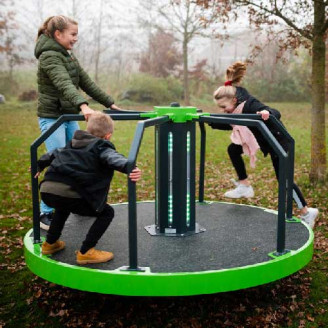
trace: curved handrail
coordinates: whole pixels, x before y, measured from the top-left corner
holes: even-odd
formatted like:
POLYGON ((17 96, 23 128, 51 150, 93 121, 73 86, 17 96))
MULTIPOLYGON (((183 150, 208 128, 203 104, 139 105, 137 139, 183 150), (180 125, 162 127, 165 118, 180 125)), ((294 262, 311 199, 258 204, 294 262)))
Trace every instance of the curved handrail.
MULTIPOLYGON (((263 121, 231 117, 232 116, 223 117, 203 116, 199 116, 199 122, 214 123, 233 124, 237 125, 248 126, 253 126, 258 128, 275 152, 279 158, 279 177, 278 181, 279 185, 278 198, 278 220, 277 243, 277 254, 280 255, 284 254, 286 252, 285 245, 285 232, 286 192, 286 185, 287 181, 286 176, 286 169, 288 165, 287 161, 288 155, 278 142, 264 123, 263 121)), ((243 113, 238 117, 245 117, 243 113)))
POLYGON ((127 115, 134 114, 147 113, 147 111, 143 111, 129 110, 122 109, 118 110, 114 109, 107 109, 103 110, 104 113, 108 114, 112 115, 110 114, 118 114, 127 115))
MULTIPOLYGON (((129 265, 128 270, 133 271, 139 271, 138 265, 137 244, 137 223, 136 200, 136 183, 132 181, 128 177, 128 196, 129 238, 129 265)), ((139 122, 136 128, 135 135, 130 150, 128 158, 128 174, 134 169, 135 165, 142 139, 145 128, 152 126, 158 125, 169 121, 171 119, 167 116, 161 116, 163 117, 154 118, 139 122)))
POLYGON ((85 119, 83 115, 78 115, 71 114, 65 115, 60 116, 54 124, 38 138, 32 143, 30 147, 31 165, 31 177, 32 199, 33 221, 33 233, 34 243, 41 243, 40 232, 40 226, 39 217, 40 213, 39 206, 38 180, 35 176, 37 172, 37 150, 40 145, 53 133, 58 129, 60 125, 66 121, 70 121, 73 120, 77 121, 81 121, 85 119))
MULTIPOLYGON (((33 177, 37 174, 37 151, 38 147, 66 121, 84 121, 85 119, 84 115, 74 114, 66 114, 59 117, 49 129, 43 133, 32 143, 30 147, 31 165, 31 179, 32 199, 33 221, 33 229, 34 243, 41 243, 40 234, 39 217, 40 213, 39 206, 38 179, 33 177)), ((111 118, 118 120, 140 120, 145 119, 140 117, 140 114, 130 112, 126 114, 120 114, 119 111, 114 111, 116 112, 110 113, 111 118)))
MULTIPOLYGON (((274 115, 270 114, 269 118, 269 122, 274 124, 277 129, 287 138, 288 144, 288 157, 289 157, 287 173, 287 207, 286 216, 288 220, 292 220, 293 204, 293 192, 294 172, 295 150, 295 141, 291 135, 288 132, 282 123, 274 115)), ((261 115, 257 114, 211 114, 211 116, 216 117, 222 117, 222 118, 226 117, 252 119, 258 120, 262 120, 261 115)))

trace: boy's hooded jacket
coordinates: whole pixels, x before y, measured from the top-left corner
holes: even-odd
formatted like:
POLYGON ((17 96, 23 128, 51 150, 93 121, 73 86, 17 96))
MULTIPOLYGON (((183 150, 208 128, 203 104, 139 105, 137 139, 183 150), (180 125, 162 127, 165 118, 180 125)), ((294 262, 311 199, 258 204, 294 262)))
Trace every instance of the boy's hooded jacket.
MULTIPOLYGON (((41 183, 41 193, 42 191, 42 182, 49 181, 60 182, 71 187, 92 206, 95 211, 100 212, 105 204, 107 200, 110 184, 115 170, 119 171, 123 173, 127 173, 127 159, 122 155, 116 152, 114 145, 110 142, 96 137, 85 131, 80 130, 76 131, 72 140, 66 147, 57 149, 42 156, 38 162, 38 171, 41 172, 45 167, 50 166, 46 172, 44 179, 41 183)), ((49 182, 47 188, 49 193, 49 182)))
MULTIPOLYGON (((245 101, 246 101, 243 109, 242 114, 255 114, 259 111, 266 110, 280 121, 281 115, 278 110, 268 107, 252 96, 248 92, 245 88, 240 87, 236 87, 236 91, 237 105, 245 101)), ((271 147, 262 134, 256 127, 248 127, 251 131, 255 137, 259 145, 261 150, 265 156, 270 152, 273 152, 271 147)), ((273 135, 285 150, 288 148, 288 142, 287 138, 282 135, 280 131, 269 121, 263 121, 273 135)), ((228 124, 216 123, 211 123, 209 124, 213 129, 228 130, 232 130, 232 126, 228 124)))
POLYGON ((99 88, 82 68, 76 58, 68 53, 68 51, 53 39, 43 34, 42 34, 37 41, 35 49, 35 57, 39 60, 38 69, 38 89, 39 93, 38 110, 38 116, 46 118, 57 118, 64 114, 75 114, 79 113, 81 104, 88 104, 85 98, 80 94, 79 89, 80 88, 91 97, 106 107, 110 107, 114 103, 113 99, 99 88))

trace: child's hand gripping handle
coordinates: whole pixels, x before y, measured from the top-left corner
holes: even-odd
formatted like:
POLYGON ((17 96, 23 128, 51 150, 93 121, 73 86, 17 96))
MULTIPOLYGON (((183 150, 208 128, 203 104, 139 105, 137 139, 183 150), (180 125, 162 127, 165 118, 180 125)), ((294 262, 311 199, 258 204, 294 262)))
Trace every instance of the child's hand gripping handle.
POLYGON ((270 112, 266 110, 261 110, 263 111, 259 111, 255 113, 261 115, 262 119, 264 120, 268 120, 270 116, 270 112))
POLYGON ((138 168, 134 168, 129 175, 129 178, 132 180, 130 181, 137 182, 141 177, 141 170, 138 168))

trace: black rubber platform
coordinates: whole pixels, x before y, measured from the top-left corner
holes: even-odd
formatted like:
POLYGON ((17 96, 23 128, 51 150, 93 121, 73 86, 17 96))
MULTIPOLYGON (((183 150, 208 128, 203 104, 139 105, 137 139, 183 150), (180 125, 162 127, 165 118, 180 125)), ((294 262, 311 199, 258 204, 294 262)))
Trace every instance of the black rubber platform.
MULTIPOLYGON (((223 203, 201 204, 196 204, 196 214, 197 222, 207 231, 190 236, 180 237, 152 236, 143 228, 154 223, 154 202, 143 202, 137 204, 138 226, 138 266, 143 267, 150 267, 151 272, 194 272, 212 270, 218 270, 245 266, 267 261, 271 259, 267 254, 276 250, 277 226, 277 214, 264 209, 248 206, 223 203)), ((128 204, 113 205, 115 212, 115 216, 112 223, 97 245, 97 249, 112 251, 115 255, 115 259, 107 263, 90 265, 87 267, 108 270, 113 270, 129 264, 128 251, 128 204)), ((71 215, 66 223, 61 240, 66 241, 66 248, 53 256, 55 260, 75 265, 75 250, 79 249, 82 242, 94 218, 71 215)), ((286 223, 286 249, 297 250, 305 244, 309 237, 309 230, 301 223, 286 223)))

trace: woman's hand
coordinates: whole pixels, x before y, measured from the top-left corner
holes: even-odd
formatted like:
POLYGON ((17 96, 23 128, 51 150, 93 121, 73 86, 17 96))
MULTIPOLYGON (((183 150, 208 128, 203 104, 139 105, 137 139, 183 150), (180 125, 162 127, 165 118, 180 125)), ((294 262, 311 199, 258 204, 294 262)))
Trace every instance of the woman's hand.
POLYGON ((264 120, 268 120, 270 115, 269 111, 265 110, 260 111, 255 113, 261 115, 262 119, 264 120))
POLYGON ((129 179, 130 177, 131 181, 135 182, 139 180, 141 177, 141 170, 139 168, 135 168, 135 170, 134 168, 130 174, 129 175, 129 179))
POLYGON ((94 113, 94 110, 90 108, 87 104, 82 104, 80 107, 81 110, 83 115, 84 115, 86 121, 88 121, 89 116, 93 113, 94 113))
POLYGON ((110 107, 111 109, 116 110, 121 110, 121 108, 120 108, 114 104, 113 103, 110 107))

